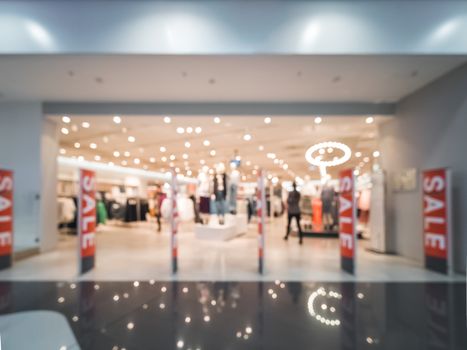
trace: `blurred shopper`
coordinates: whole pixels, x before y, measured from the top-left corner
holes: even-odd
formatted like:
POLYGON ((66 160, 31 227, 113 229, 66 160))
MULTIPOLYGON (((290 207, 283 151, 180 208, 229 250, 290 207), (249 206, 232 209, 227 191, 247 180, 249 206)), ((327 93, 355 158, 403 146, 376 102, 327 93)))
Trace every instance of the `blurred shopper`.
POLYGON ((287 200, 287 207, 288 219, 286 235, 285 234, 284 240, 287 240, 290 232, 291 224, 292 219, 295 218, 297 224, 299 236, 299 244, 303 244, 303 234, 300 223, 301 215, 300 204, 301 194, 297 191, 295 182, 293 182, 293 190, 289 194, 287 200))

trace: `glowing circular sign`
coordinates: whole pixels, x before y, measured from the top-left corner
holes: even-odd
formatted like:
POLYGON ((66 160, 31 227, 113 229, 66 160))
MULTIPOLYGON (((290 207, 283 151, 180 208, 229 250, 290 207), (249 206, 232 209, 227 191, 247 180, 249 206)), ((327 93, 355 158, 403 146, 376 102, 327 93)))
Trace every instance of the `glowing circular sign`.
POLYGON ((351 149, 346 145, 342 143, 330 141, 316 144, 310 147, 306 152, 305 157, 308 162, 313 165, 320 167, 331 167, 340 165, 348 161, 351 157, 351 149), (339 157, 335 157, 331 160, 326 161, 322 159, 322 155, 320 154, 320 150, 326 150, 329 149, 337 149, 343 152, 343 155, 339 157), (319 155, 315 155, 316 152, 319 155))

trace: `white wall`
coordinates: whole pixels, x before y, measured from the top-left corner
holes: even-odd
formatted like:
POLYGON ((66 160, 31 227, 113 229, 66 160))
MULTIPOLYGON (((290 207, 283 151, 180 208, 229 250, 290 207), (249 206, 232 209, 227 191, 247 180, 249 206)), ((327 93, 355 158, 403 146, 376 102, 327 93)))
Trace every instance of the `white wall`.
MULTIPOLYGON (((419 172, 424 169, 443 167, 449 167, 453 170, 454 204, 454 266, 457 271, 465 271, 467 250, 467 101, 467 65, 455 70, 404 99, 398 104, 395 119, 380 127, 382 166, 392 176, 396 171, 406 168, 417 168, 419 172)), ((389 180, 389 213, 388 217, 389 233, 393 239, 393 248, 397 253, 420 262, 424 260, 422 233, 422 204, 420 184, 415 192, 393 192, 389 180)))
POLYGON ((53 247, 57 236, 56 223, 57 210, 55 193, 56 189, 56 168, 57 140, 55 127, 44 119, 40 102, 23 102, 19 103, 0 103, 0 168, 10 169, 14 171, 14 251, 36 247, 46 250, 53 247))

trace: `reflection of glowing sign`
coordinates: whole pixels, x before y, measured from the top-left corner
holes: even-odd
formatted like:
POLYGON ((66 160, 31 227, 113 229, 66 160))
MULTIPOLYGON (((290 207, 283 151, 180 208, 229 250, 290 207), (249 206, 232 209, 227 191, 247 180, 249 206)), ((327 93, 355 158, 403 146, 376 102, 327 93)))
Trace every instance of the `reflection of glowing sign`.
POLYGON ((331 290, 328 292, 322 287, 317 290, 313 292, 310 296, 308 300, 308 310, 311 316, 322 323, 328 326, 339 326, 341 321, 337 318, 332 319, 324 316, 318 312, 329 310, 331 313, 335 313, 335 308, 324 303, 317 309, 315 304, 318 298, 321 297, 329 299, 335 299, 340 300, 342 299, 342 295, 338 293, 331 290))

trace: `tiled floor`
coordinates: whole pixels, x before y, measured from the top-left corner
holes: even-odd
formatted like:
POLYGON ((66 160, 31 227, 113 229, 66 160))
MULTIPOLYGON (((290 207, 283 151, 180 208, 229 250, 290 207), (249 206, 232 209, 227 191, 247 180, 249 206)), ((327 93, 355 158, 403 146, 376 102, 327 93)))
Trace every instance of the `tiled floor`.
POLYGON ((291 237, 288 242, 283 241, 284 221, 276 218, 268 227, 266 245, 265 275, 260 276, 257 272, 257 241, 256 226, 251 223, 248 234, 225 242, 201 241, 194 236, 192 225, 183 224, 179 236, 179 273, 173 276, 170 271, 170 260, 169 237, 168 232, 156 233, 154 228, 145 223, 130 228, 110 226, 100 228, 97 241, 97 267, 83 276, 77 276, 77 250, 75 237, 67 237, 61 241, 57 250, 39 255, 16 263, 12 269, 0 272, 0 280, 92 280, 107 281, 150 280, 215 281, 273 281, 277 279, 291 281, 465 281, 465 277, 461 275, 448 277, 425 270, 421 265, 397 256, 375 254, 364 250, 365 242, 360 240, 356 275, 352 276, 340 270, 338 243, 337 239, 328 239, 306 238, 303 245, 299 247, 297 238, 291 237))
POLYGON ((342 282, 317 283, 287 282, 159 282, 144 282, 0 282, 0 332, 4 349, 25 350, 113 350, 180 349, 189 350, 250 349, 254 350, 357 349, 436 349, 463 350, 467 349, 465 283, 366 283, 342 282))

